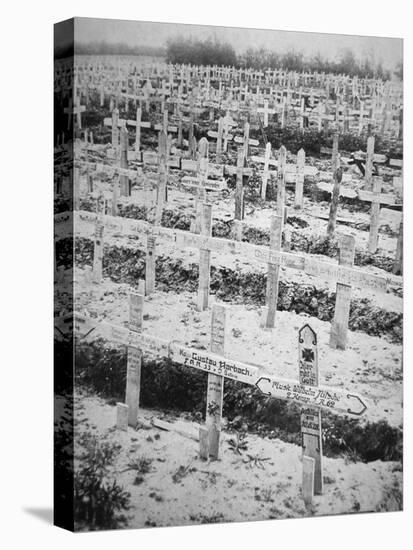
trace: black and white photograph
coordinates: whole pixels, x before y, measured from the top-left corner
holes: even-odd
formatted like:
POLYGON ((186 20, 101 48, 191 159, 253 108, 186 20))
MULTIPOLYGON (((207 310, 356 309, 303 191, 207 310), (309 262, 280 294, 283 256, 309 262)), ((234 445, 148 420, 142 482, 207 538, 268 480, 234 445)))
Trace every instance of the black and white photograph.
POLYGON ((74 532, 276 520, 403 510, 403 39, 397 38, 78 17, 54 25, 53 109, 54 209, 54 523, 74 532))

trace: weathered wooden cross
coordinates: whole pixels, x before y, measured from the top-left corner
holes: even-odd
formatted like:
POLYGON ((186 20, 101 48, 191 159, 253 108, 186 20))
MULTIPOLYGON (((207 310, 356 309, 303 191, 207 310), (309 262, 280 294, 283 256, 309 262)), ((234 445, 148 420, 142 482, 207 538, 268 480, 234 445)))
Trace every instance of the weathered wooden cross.
POLYGON ((268 116, 269 114, 273 115, 277 113, 277 109, 270 109, 268 100, 264 100, 264 106, 263 108, 259 108, 258 107, 257 112, 264 115, 263 120, 263 125, 264 127, 268 127, 269 118, 268 116))

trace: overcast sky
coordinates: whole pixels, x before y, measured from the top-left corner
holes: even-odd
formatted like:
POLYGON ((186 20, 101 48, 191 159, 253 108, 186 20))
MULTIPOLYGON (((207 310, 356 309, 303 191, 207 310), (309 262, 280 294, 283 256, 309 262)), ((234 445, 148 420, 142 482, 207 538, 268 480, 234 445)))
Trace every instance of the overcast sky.
POLYGON ((307 56, 319 53, 326 58, 335 59, 343 49, 350 48, 358 58, 371 57, 377 61, 381 59, 385 68, 393 69, 397 63, 402 60, 402 40, 397 38, 386 38, 330 34, 251 29, 227 27, 192 25, 118 20, 95 19, 91 18, 75 18, 75 39, 79 42, 105 41, 110 43, 123 42, 129 45, 165 46, 167 39, 178 35, 204 39, 211 36, 230 43, 238 54, 250 47, 262 47, 282 52, 291 49, 304 52, 307 56))

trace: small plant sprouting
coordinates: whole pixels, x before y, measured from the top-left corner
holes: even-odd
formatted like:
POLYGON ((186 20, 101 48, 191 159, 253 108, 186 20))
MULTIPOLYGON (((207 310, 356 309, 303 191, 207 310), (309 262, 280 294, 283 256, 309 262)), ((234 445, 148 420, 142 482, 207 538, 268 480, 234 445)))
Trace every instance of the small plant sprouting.
POLYGON ((246 434, 241 432, 237 432, 236 434, 236 438, 230 438, 228 441, 229 447, 230 445, 230 450, 234 452, 236 454, 241 455, 242 451, 244 451, 248 450, 248 444, 246 440, 246 434))
POLYGON ((172 475, 172 479, 174 483, 180 483, 184 477, 185 477, 190 473, 196 471, 196 468, 189 465, 185 466, 181 465, 176 472, 172 475))
POLYGON ((151 472, 152 459, 144 457, 141 457, 132 459, 128 464, 127 468, 122 471, 122 473, 131 470, 133 470, 140 474, 144 475, 151 472))
POLYGON ((259 455, 253 455, 247 454, 247 457, 242 461, 245 463, 251 467, 251 468, 256 467, 263 469, 265 469, 264 462, 270 460, 270 457, 263 458, 258 456, 259 455))
POLYGON ((265 502, 274 502, 274 489, 270 487, 264 488, 260 490, 257 486, 255 489, 255 494, 254 496, 255 500, 265 502))

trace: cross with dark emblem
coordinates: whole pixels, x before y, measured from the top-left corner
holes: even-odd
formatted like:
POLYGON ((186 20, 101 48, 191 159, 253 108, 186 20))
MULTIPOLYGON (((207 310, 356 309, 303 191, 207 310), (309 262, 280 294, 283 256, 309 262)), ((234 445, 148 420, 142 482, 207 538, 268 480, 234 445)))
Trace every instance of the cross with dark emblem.
POLYGON ((307 362, 311 362, 314 361, 314 352, 312 349, 308 348, 304 348, 302 351, 302 357, 303 361, 307 362))

